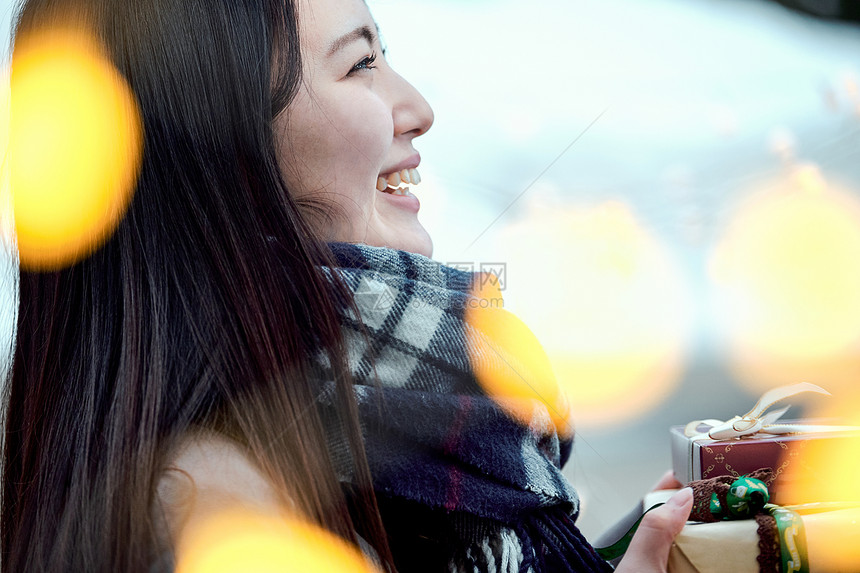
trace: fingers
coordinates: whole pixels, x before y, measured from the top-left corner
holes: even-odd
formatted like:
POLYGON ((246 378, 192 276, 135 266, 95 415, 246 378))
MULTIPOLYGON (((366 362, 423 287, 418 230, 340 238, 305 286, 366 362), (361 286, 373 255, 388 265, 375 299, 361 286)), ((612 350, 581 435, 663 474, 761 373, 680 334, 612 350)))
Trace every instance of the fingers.
POLYGON ((679 489, 683 487, 683 484, 674 477, 673 470, 668 470, 653 486, 650 491, 670 489, 679 489))
POLYGON ((647 513, 643 519, 629 547, 616 572, 627 573, 637 572, 648 573, 665 573, 670 549, 674 539, 684 526, 692 508, 693 500, 693 494, 691 488, 684 488, 678 492, 664 505, 647 513))
POLYGON ((637 534, 642 533, 640 542, 660 543, 666 547, 666 556, 675 537, 684 526, 689 516, 693 501, 693 493, 691 488, 684 488, 672 496, 666 504, 648 513, 641 523, 637 534))

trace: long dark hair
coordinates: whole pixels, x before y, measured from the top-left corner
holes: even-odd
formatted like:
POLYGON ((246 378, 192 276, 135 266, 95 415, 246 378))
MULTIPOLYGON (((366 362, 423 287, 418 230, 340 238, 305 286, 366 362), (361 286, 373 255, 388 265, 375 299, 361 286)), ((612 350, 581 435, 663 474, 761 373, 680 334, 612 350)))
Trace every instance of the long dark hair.
POLYGON ((87 22, 137 96, 145 131, 143 162, 136 191, 128 212, 112 237, 90 257, 60 272, 20 272, 20 300, 13 368, 6 386, 2 508, 2 570, 145 571, 164 549, 159 523, 152 513, 157 484, 169 452, 189 431, 200 428, 221 433, 242 445, 275 487, 310 519, 352 541, 357 528, 391 563, 363 452, 336 308, 346 290, 327 279, 318 268, 332 256, 318 240, 288 192, 280 172, 272 122, 287 107, 301 78, 296 9, 291 0, 28 0, 21 9, 15 35, 73 21, 87 22), (323 417, 317 406, 319 387, 309 357, 327 351, 337 384, 337 414, 350 439, 357 488, 346 498, 327 453, 323 417), (350 520, 349 505, 361 519, 350 520))

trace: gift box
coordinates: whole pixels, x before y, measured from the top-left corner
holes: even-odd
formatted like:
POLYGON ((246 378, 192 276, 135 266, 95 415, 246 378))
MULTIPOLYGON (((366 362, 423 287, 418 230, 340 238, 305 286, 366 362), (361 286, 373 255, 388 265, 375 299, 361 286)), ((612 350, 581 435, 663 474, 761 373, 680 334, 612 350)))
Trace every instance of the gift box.
MULTIPOLYGON (((760 573, 760 567, 758 559, 760 552, 757 522, 753 519, 706 523, 689 522, 678 535, 670 552, 668 566, 668 573, 760 573)), ((860 505, 846 506, 835 504, 809 504, 789 507, 801 516, 803 537, 806 546, 805 569, 795 569, 795 571, 807 570, 811 573, 855 573, 860 570, 860 547, 857 542, 860 537, 860 505)), ((674 491, 658 491, 647 495, 644 502, 647 507, 666 501, 674 491)))
POLYGON ((743 416, 737 416, 727 421, 707 420, 670 428, 673 469, 675 477, 682 483, 725 475, 738 477, 762 468, 773 468, 775 479, 770 488, 772 502, 780 505, 830 501, 848 501, 822 497, 822 489, 814 486, 825 477, 816 465, 818 456, 808 454, 828 447, 833 451, 850 451, 849 440, 856 445, 860 431, 855 427, 818 424, 810 420, 777 421, 787 408, 765 415, 765 410, 776 402, 800 392, 809 391, 827 393, 822 388, 806 383, 775 389, 765 394, 751 411, 743 416))
MULTIPOLYGON (((835 441, 857 439, 857 434, 852 431, 820 433, 809 432, 796 434, 776 435, 759 434, 747 437, 722 440, 707 438, 694 439, 684 434, 684 426, 671 427, 673 472, 676 478, 682 483, 725 475, 738 477, 766 467, 774 469, 775 480, 770 487, 773 502, 779 504, 796 504, 826 501, 845 501, 841 499, 825 499, 821 497, 821 489, 813 487, 793 487, 802 484, 812 484, 823 478, 814 461, 804 455, 813 440, 835 441)), ((832 443, 834 449, 847 449, 832 443)), ((797 420, 792 423, 808 423, 809 421, 797 420)), ((818 447, 824 444, 814 444, 818 447)))

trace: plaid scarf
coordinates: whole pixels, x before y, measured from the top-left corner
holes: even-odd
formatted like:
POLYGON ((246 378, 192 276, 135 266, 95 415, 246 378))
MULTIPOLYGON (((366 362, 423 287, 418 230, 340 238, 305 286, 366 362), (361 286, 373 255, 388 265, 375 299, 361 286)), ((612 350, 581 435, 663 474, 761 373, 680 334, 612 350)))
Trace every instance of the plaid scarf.
MULTIPOLYGON (((360 315, 345 309, 342 319, 370 469, 397 563, 401 571, 440 570, 429 564, 441 558, 448 570, 476 572, 603 571, 612 569, 599 558, 574 525, 579 506, 577 494, 560 469, 569 456, 572 441, 560 439, 545 406, 535 408, 531 423, 514 422, 480 387, 471 367, 467 341, 464 314, 468 304, 475 304, 474 280, 481 275, 449 268, 422 256, 385 248, 337 243, 330 245, 339 267, 323 271, 338 274, 351 290, 360 315)), ((329 442, 335 463, 346 482, 350 480, 348 445, 333 429, 329 442)), ((497 348, 496 360, 513 350, 497 348)))

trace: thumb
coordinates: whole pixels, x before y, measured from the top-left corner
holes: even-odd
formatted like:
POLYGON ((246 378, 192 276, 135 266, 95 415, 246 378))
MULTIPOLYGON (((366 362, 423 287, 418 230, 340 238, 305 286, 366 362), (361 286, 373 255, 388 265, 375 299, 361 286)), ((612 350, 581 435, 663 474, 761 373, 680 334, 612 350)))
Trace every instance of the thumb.
POLYGON ((618 567, 617 572, 633 571, 646 572, 666 572, 668 557, 674 539, 684 526, 689 516, 693 501, 693 491, 689 488, 683 488, 671 497, 667 503, 647 513, 642 520, 624 557, 618 567))

